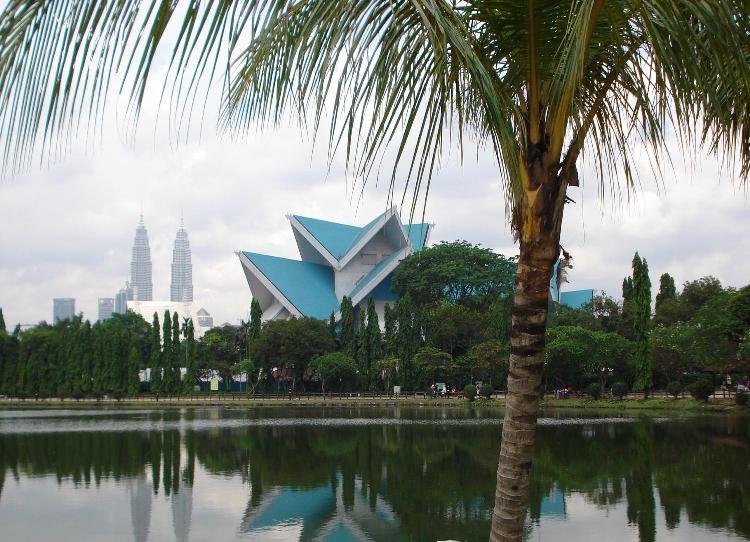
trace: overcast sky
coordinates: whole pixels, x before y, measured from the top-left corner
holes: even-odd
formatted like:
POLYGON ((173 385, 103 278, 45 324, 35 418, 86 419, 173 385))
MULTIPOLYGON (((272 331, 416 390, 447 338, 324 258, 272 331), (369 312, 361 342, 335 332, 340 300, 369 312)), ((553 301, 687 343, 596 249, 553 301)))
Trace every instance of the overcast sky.
MULTIPOLYGON (((157 129, 155 98, 146 102, 140 130, 134 144, 121 135, 123 102, 113 101, 102 139, 93 150, 80 143, 64 159, 0 182, 0 302, 9 328, 17 323, 34 323, 52 318, 52 297, 75 297, 76 310, 95 321, 98 297, 113 297, 129 277, 132 242, 141 209, 150 239, 155 300, 169 298, 172 248, 182 209, 192 251, 195 301, 213 315, 217 324, 247 318, 250 293, 234 250, 247 250, 298 258, 293 234, 284 214, 291 213, 362 225, 386 208, 386 185, 369 184, 361 197, 353 193, 339 161, 328 172, 324 144, 314 150, 310 141, 291 123, 250 136, 246 141, 234 143, 216 137, 210 128, 179 147, 171 143, 164 129, 157 129)), ((750 282, 750 207, 744 190, 709 157, 690 157, 695 167, 686 167, 682 154, 674 154, 675 171, 665 175, 665 185, 658 188, 647 168, 641 171, 642 188, 631 203, 600 201, 592 176, 583 173, 583 187, 569 190, 576 203, 567 205, 561 244, 572 254, 574 266, 565 289, 593 288, 619 297, 622 279, 630 272, 630 260, 637 249, 649 262, 652 282, 657 286, 660 273, 671 272, 678 284, 712 273, 726 285, 741 286, 750 282)), ((425 219, 436 224, 431 241, 465 239, 510 255, 517 253, 507 222, 497 167, 489 153, 481 151, 460 163, 454 154, 446 157, 433 181, 425 219)))

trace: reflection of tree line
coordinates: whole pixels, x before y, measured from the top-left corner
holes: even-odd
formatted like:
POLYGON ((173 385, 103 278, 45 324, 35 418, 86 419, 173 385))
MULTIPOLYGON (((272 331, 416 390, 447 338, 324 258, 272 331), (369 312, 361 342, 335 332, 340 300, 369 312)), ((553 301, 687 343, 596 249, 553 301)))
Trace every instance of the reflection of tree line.
MULTIPOLYGON (((196 459, 210 473, 240 476, 251 485, 249 509, 259 506, 268 493, 285 486, 301 489, 340 485, 343 508, 351 509, 357 491, 374 511, 379 498, 394 510, 405 538, 417 540, 444 539, 485 540, 494 496, 497 426, 367 426, 359 427, 308 426, 225 428, 196 431, 65 433, 6 435, 0 436, 0 485, 6 472, 13 477, 55 474, 60 482, 68 479, 86 486, 103 478, 142 479, 150 468, 154 493, 176 494, 182 485, 193 486, 196 459)), ((530 517, 539 521, 543 499, 554 490, 583 493, 593 505, 608 506, 626 502, 629 521, 638 526, 641 542, 654 541, 656 529, 655 487, 669 528, 675 528, 684 512, 690 522, 730 530, 750 538, 750 483, 748 479, 748 420, 709 420, 657 425, 647 420, 629 424, 541 427, 533 475, 530 517)))

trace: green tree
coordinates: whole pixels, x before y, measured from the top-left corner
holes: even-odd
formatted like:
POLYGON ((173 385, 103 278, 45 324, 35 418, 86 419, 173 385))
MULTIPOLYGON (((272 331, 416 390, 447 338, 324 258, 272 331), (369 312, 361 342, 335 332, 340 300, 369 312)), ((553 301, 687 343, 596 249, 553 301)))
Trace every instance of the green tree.
POLYGON ((396 310, 393 309, 391 304, 386 304, 384 308, 384 330, 383 345, 384 353, 388 356, 393 356, 397 350, 397 330, 398 322, 396 310))
POLYGON ((358 323, 356 333, 356 338, 355 342, 356 346, 354 358, 359 371, 360 383, 361 389, 369 389, 369 363, 367 346, 368 338, 367 336, 366 311, 361 307, 358 314, 358 323))
POLYGON ((277 320, 266 322, 258 338, 251 345, 251 357, 267 369, 269 375, 272 367, 279 367, 290 375, 292 391, 296 389, 297 382, 301 380, 312 359, 320 355, 333 351, 335 346, 330 336, 325 321, 304 317, 285 320, 277 320))
POLYGON ((174 360, 172 346, 172 318, 169 310, 165 310, 163 317, 162 324, 161 367, 162 367, 161 384, 161 393, 168 395, 174 392, 172 376, 174 360))
POLYGON ((442 378, 444 382, 452 369, 453 357, 448 353, 431 346, 424 346, 414 355, 413 362, 415 366, 421 373, 429 378, 428 384, 435 383, 437 377, 442 378))
POLYGON ((594 178, 617 194, 622 182, 627 192, 638 185, 634 140, 641 143, 658 175, 677 133, 685 146, 704 146, 722 158, 739 160, 743 177, 750 169, 750 133, 746 127, 749 92, 750 7, 742 0, 646 2, 638 1, 508 1, 463 3, 372 0, 352 5, 330 0, 312 2, 251 0, 228 9, 225 2, 189 3, 190 9, 178 9, 177 2, 132 1, 110 10, 95 10, 100 1, 12 0, 0 14, 0 91, 23 115, 3 115, 0 122, 6 168, 27 166, 40 144, 43 154, 65 147, 84 113, 101 118, 110 86, 129 90, 133 114, 139 113, 153 61, 162 44, 172 52, 166 85, 175 88, 174 113, 181 116, 218 70, 226 74, 221 101, 222 126, 241 134, 256 121, 277 120, 290 111, 305 125, 332 135, 331 150, 341 149, 364 183, 393 144, 392 180, 404 165, 417 197, 433 175, 448 141, 489 147, 496 155, 511 224, 520 248, 513 323, 524 333, 513 333, 508 393, 491 540, 517 540, 523 531, 535 432, 527 421, 536 419, 544 356, 544 339, 549 283, 558 252, 567 189, 579 186, 578 164, 585 151, 595 165, 594 178), (62 20, 72 31, 58 32, 62 20), (447 137, 456 128, 460 137, 447 137))
POLYGON ((402 297, 409 294, 415 306, 422 307, 434 305, 444 301, 450 303, 486 306, 499 297, 512 297, 516 267, 513 259, 507 259, 489 249, 463 241, 456 241, 450 243, 444 242, 422 250, 404 259, 394 273, 393 282, 393 291, 402 297))
POLYGON ((8 332, 7 331, 3 313, 1 306, 0 309, 0 334, 4 334, 8 332))
POLYGON ((643 391, 647 397, 653 385, 652 376, 651 349, 649 339, 651 316, 651 285, 647 261, 641 258, 636 251, 632 262, 633 276, 633 293, 632 297, 633 315, 633 337, 635 348, 635 361, 636 375, 633 387, 634 391, 643 391))
POLYGON ((186 372, 185 377, 182 383, 183 393, 193 393, 194 387, 198 381, 197 356, 197 347, 194 334, 194 327, 192 319, 189 319, 186 326, 185 335, 186 367, 186 372))
POLYGON ((331 337, 336 344, 338 340, 337 331, 337 325, 333 311, 328 320, 328 330, 331 337))
POLYGON ((357 366, 353 359, 349 356, 341 352, 331 352, 315 357, 310 364, 310 367, 316 376, 320 379, 322 390, 324 394, 337 384, 340 386, 350 385, 356 381, 357 366))
POLYGON ((131 396, 138 394, 140 386, 139 372, 141 360, 138 350, 135 346, 131 346, 128 356, 127 363, 127 394, 131 396))
POLYGON ((178 314, 175 310, 172 320, 172 338, 170 346, 171 368, 171 372, 169 376, 169 385, 170 393, 181 393, 182 391, 180 376, 181 376, 181 368, 184 358, 181 347, 180 340, 180 324, 178 314))
POLYGON ((356 353, 356 323, 354 317, 353 307, 350 298, 343 296, 340 306, 340 316, 341 314, 340 324, 341 328, 339 336, 340 346, 341 351, 347 354, 351 357, 354 357, 356 353))
POLYGON ((385 391, 389 394, 393 392, 393 386, 397 380, 401 362, 399 358, 391 355, 375 361, 374 366, 376 371, 383 384, 385 391))
POLYGON ((248 334, 251 340, 258 337, 260 335, 261 329, 262 311, 259 303, 257 299, 253 299, 251 302, 250 313, 250 325, 248 330, 248 334))
POLYGON ((655 313, 659 313, 660 309, 665 302, 677 299, 677 293, 674 278, 666 272, 660 276, 659 289, 655 299, 655 313))
POLYGON ((162 347, 160 335, 160 327, 158 315, 155 311, 153 316, 152 327, 151 331, 150 356, 149 364, 150 368, 150 390, 152 394, 160 394, 163 392, 162 387, 163 376, 162 357, 161 349, 162 347))

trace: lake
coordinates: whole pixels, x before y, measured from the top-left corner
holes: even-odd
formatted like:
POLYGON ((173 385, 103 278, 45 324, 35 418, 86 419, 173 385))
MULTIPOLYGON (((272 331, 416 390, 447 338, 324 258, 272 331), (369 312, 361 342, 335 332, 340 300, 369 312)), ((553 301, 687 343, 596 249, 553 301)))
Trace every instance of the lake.
MULTIPOLYGON (((59 540, 94 541, 305 541, 488 540, 500 436, 500 413, 456 408, 295 407, 233 408, 212 407, 189 409, 0 410, 0 540, 33 542, 59 540)), ((683 418, 620 418, 548 413, 540 420, 527 525, 529 541, 717 541, 750 540, 750 416, 707 416, 683 418)))

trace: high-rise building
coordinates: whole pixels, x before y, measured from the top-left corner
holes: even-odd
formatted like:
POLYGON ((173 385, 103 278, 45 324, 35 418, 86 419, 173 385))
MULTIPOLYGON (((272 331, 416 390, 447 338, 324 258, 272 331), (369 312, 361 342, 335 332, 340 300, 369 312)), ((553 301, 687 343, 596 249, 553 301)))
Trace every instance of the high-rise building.
POLYGON ((114 311, 114 298, 98 298, 98 321, 103 321, 109 319, 112 315, 114 311))
POLYGON ((135 300, 144 301, 152 301, 152 265, 150 255, 150 250, 147 231, 144 225, 142 214, 136 232, 132 251, 131 270, 131 278, 130 285, 134 290, 134 294, 135 300))
POLYGON ((56 323, 62 320, 71 319, 75 316, 75 298, 53 298, 53 322, 56 323))
POLYGON ((184 227, 184 223, 182 220, 179 228, 178 228, 174 245, 173 254, 171 288, 170 300, 173 302, 193 302, 192 266, 191 259, 191 253, 187 233, 184 227))
POLYGON ((114 299, 114 308, 113 312, 119 314, 125 314, 127 311, 128 298, 127 283, 126 287, 119 290, 114 299))

